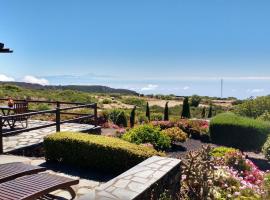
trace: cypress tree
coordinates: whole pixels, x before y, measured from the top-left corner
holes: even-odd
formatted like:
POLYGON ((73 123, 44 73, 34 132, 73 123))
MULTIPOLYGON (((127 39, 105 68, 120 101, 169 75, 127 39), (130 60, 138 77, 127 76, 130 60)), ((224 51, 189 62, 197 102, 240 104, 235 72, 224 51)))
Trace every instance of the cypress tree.
POLYGON ((212 116, 212 104, 210 104, 208 116, 208 118, 211 118, 212 116))
POLYGON ((135 105, 131 112, 130 117, 130 127, 134 127, 135 123, 135 113, 136 107, 135 105))
POLYGON ((169 113, 168 102, 166 102, 164 110, 164 121, 168 121, 169 119, 169 113))
POLYGON ((187 97, 186 96, 183 102, 183 106, 182 111, 181 118, 190 118, 191 117, 190 113, 189 98, 187 97))
POLYGON ((201 118, 205 118, 206 110, 206 109, 207 108, 203 107, 201 115, 201 118))
POLYGON ((149 103, 147 101, 146 108, 146 116, 148 119, 150 123, 150 112, 149 103))

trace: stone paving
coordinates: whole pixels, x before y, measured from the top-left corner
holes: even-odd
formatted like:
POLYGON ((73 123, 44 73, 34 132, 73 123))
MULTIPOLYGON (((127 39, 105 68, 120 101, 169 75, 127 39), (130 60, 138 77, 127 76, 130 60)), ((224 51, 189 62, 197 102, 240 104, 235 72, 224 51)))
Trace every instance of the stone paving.
MULTIPOLYGON (((56 126, 51 126, 53 127, 49 127, 32 131, 26 132, 21 133, 14 136, 5 137, 4 135, 3 140, 3 146, 4 152, 7 152, 21 148, 41 143, 43 142, 43 138, 48 135, 53 133, 56 132, 56 126)), ((61 131, 85 131, 93 128, 95 126, 87 124, 70 123, 66 123, 61 125, 61 131)), ((29 120, 29 124, 28 126, 29 128, 49 124, 54 122, 35 120, 29 120)))
POLYGON ((156 183, 161 180, 173 170, 176 169, 177 172, 173 171, 172 176, 168 176, 169 182, 171 182, 175 179, 178 184, 180 181, 180 170, 176 167, 179 167, 181 161, 178 159, 163 157, 153 156, 113 179, 108 182, 103 184, 80 198, 80 200, 121 200, 144 199, 148 199, 145 193, 156 183))
MULTIPOLYGON (((54 170, 52 170, 49 168, 47 169, 50 169, 43 173, 48 173, 55 174, 75 179, 80 179, 79 184, 75 186, 72 186, 72 187, 76 193, 76 199, 90 192, 101 184, 101 182, 93 180, 91 180, 72 175, 68 175, 65 173, 54 170)), ((21 162, 37 166, 39 165, 44 166, 46 167, 45 160, 43 159, 39 159, 29 158, 18 156, 0 155, 0 164, 10 163, 15 162, 21 162)), ((50 193, 55 196, 54 200, 66 200, 71 199, 71 195, 66 191, 61 190, 57 190, 57 191, 50 193)))

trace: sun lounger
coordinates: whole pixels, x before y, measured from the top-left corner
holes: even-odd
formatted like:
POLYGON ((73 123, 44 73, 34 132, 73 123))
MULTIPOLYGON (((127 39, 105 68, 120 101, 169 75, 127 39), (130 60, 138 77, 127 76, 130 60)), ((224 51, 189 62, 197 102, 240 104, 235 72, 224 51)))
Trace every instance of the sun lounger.
POLYGON ((79 180, 76 180, 56 175, 45 173, 40 173, 38 174, 24 176, 10 181, 8 181, 0 184, 0 200, 33 200, 43 196, 52 192, 59 189, 66 190, 70 193, 73 200, 76 195, 74 191, 71 186, 79 183, 79 180))
POLYGON ((1 183, 26 175, 35 174, 44 171, 46 171, 46 168, 37 166, 34 166, 22 163, 17 162, 15 163, 1 164, 0 167, 0 183, 1 183))

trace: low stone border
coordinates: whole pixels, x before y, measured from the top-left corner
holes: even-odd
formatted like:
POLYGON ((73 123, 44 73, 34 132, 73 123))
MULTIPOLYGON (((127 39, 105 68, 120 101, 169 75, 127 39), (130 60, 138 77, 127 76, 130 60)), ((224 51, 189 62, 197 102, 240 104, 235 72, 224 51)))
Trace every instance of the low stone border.
POLYGON ((181 174, 180 165, 181 161, 177 159, 170 158, 164 157, 153 156, 113 179, 106 183, 98 187, 94 190, 87 194, 79 198, 79 200, 114 200, 118 199, 125 200, 141 200, 158 199, 159 197, 164 191, 166 189, 172 197, 176 197, 176 192, 179 191, 180 185, 180 178, 181 174))

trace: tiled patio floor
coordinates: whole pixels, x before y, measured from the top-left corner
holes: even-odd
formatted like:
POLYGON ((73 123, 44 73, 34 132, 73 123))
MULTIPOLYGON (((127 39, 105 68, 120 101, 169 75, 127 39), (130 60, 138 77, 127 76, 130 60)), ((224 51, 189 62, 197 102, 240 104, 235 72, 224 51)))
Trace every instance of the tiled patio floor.
MULTIPOLYGON (((28 146, 38 144, 43 142, 43 138, 48 135, 53 133, 57 131, 56 130, 55 126, 51 126, 53 127, 49 127, 32 131, 26 132, 21 133, 15 136, 3 137, 3 146, 4 152, 8 152, 11 151, 28 146)), ((61 131, 85 131, 90 129, 94 127, 93 125, 85 124, 71 123, 61 124, 61 131)), ((29 128, 48 124, 52 123, 54 122, 45 121, 33 120, 29 120, 29 128)))
MULTIPOLYGON (((106 177, 101 174, 97 174, 97 173, 91 171, 85 170, 76 169, 72 167, 58 166, 51 166, 47 164, 46 164, 45 160, 40 158, 38 159, 34 158, 30 158, 18 156, 0 155, 0 164, 15 162, 22 162, 24 163, 38 166, 39 165, 47 168, 48 169, 45 173, 50 173, 75 179, 79 179, 80 180, 78 185, 72 186, 72 187, 76 193, 76 199, 83 195, 90 193, 94 188, 98 187, 101 183, 105 182, 114 177, 106 177)), ((50 194, 56 195, 55 196, 54 200, 66 200, 71 199, 71 197, 69 193, 65 191, 61 190, 58 190, 50 194)))

